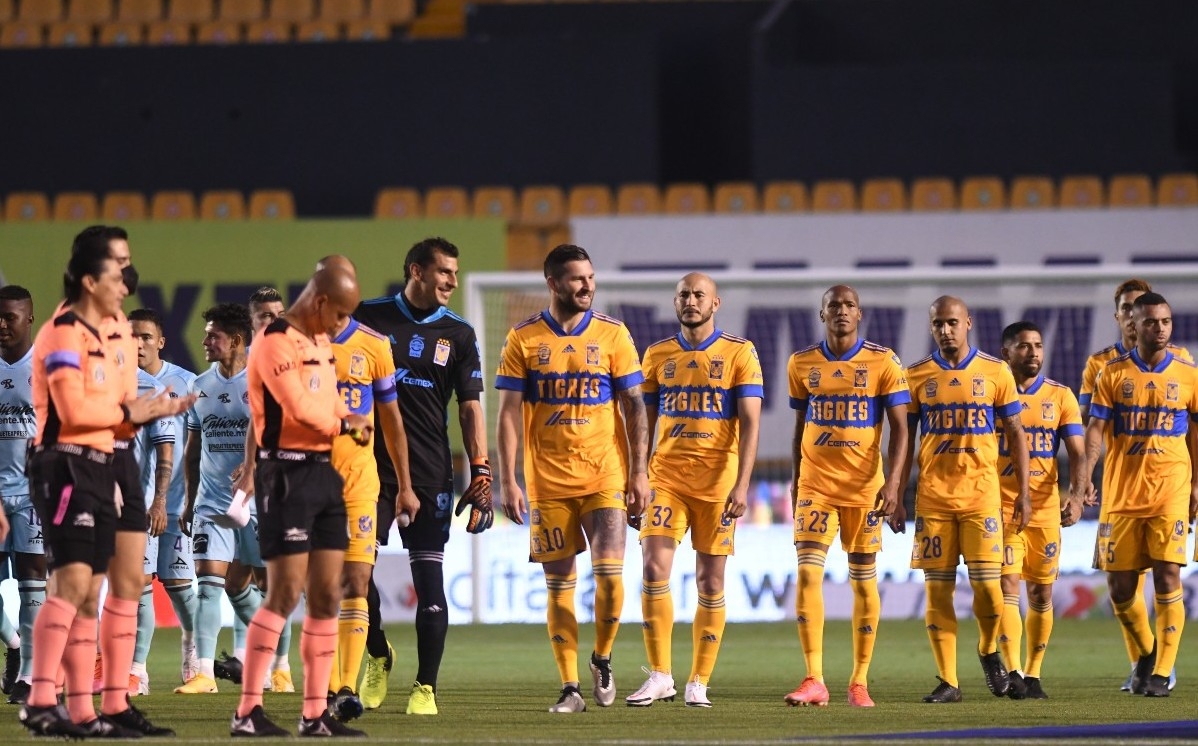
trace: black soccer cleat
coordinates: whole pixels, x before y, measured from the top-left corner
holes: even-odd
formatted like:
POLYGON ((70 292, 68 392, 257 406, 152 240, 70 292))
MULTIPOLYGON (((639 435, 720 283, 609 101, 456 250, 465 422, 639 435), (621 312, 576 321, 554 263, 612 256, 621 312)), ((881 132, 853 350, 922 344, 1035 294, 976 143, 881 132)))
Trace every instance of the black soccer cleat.
POLYGON ((20 709, 18 717, 21 724, 35 735, 42 736, 59 736, 69 738, 83 738, 89 735, 84 729, 72 722, 64 706, 58 705, 39 707, 26 704, 20 709))
POLYGON ((989 654, 979 656, 987 686, 994 696, 1002 697, 1007 695, 1010 684, 1007 670, 1000 653, 996 651, 989 654))
POLYGON ((239 659, 228 655, 227 651, 221 650, 221 656, 214 663, 213 670, 216 678, 228 680, 239 686, 242 682, 243 664, 239 659))
POLYGON ((1021 700, 1027 697, 1027 685, 1025 679, 1018 673, 1013 671, 1008 673, 1008 687, 1007 696, 1014 700, 1021 700))
POLYGON ((142 738, 142 733, 122 727, 108 716, 102 714, 90 721, 77 726, 86 733, 85 738, 106 738, 128 740, 142 738))
POLYGON ((928 695, 923 698, 923 702, 928 703, 958 703, 962 701, 962 694, 960 689, 937 677, 941 683, 928 695))
POLYGON ((7 695, 11 693, 19 675, 21 664, 21 658, 20 647, 16 648, 7 648, 5 656, 5 667, 3 675, 0 679, 0 691, 7 695))
POLYGON ((1043 700, 1049 698, 1042 688, 1040 679, 1033 677, 1027 677, 1023 680, 1026 686, 1026 693, 1025 695, 1027 699, 1036 699, 1043 700))
POLYGON ((246 717, 238 717, 235 711, 230 728, 230 735, 234 737, 289 737, 290 733, 272 722, 266 716, 262 707, 258 705, 253 708, 246 717))
POLYGON ((1144 690, 1144 695, 1148 697, 1170 697, 1169 682, 1169 677, 1155 674, 1151 674, 1145 683, 1144 690))
POLYGON ((19 680, 14 683, 11 693, 6 701, 10 704, 26 704, 32 686, 27 682, 19 680))
POLYGON ((1156 664, 1157 651, 1155 641, 1153 647, 1149 654, 1140 656, 1135 666, 1131 679, 1131 690, 1133 694, 1141 695, 1145 694, 1148 681, 1156 664))
POLYGON ((141 711, 134 707, 127 697, 128 708, 120 713, 104 716, 125 730, 137 732, 143 735, 162 737, 175 735, 175 730, 165 727, 157 726, 150 722, 141 711))
POLYGON ((350 728, 344 725, 326 711, 320 717, 312 719, 301 718, 298 729, 298 734, 303 737, 363 737, 367 735, 362 731, 350 728))
POLYGON ((329 711, 339 722, 347 722, 363 715, 364 708, 360 698, 348 687, 342 687, 331 702, 329 711))

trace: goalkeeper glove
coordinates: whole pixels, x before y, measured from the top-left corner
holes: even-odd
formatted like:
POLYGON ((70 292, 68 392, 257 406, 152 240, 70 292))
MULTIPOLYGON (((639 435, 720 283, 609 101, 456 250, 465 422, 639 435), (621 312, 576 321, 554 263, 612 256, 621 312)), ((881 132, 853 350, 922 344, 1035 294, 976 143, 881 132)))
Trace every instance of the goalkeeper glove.
POLYGON ((469 485, 456 506, 455 515, 461 515, 468 505, 470 512, 466 530, 471 533, 479 534, 492 526, 494 517, 492 506, 492 473, 487 458, 473 459, 470 465, 471 480, 469 485))

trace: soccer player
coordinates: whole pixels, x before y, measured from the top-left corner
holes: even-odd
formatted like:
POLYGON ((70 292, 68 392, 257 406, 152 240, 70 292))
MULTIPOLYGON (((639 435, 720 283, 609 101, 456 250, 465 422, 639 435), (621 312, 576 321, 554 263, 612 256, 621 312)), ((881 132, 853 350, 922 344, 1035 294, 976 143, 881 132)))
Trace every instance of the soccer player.
POLYGON ((1102 493, 1107 513, 1099 528, 1100 546, 1099 559, 1108 576, 1108 586, 1115 616, 1136 642, 1138 655, 1130 691, 1152 697, 1169 697, 1169 674, 1175 663, 1186 618, 1179 570, 1186 562, 1187 527, 1198 510, 1198 431, 1189 426, 1189 419, 1198 419, 1198 369, 1169 350, 1172 323, 1171 308, 1163 296, 1151 292, 1140 295, 1133 304, 1132 317, 1136 334, 1136 348, 1108 362, 1096 382, 1085 438, 1088 484, 1106 441, 1102 493), (1151 567, 1155 593, 1156 630, 1154 636, 1146 610, 1134 602, 1140 572, 1151 567))
POLYGON ((605 707, 615 702, 616 690, 610 659, 624 596, 622 574, 627 522, 638 529, 650 495, 647 474, 647 417, 641 389, 644 378, 630 333, 621 321, 591 310, 596 284, 590 257, 582 247, 565 244, 555 247, 545 259, 544 272, 550 296, 549 307, 509 330, 495 382, 501 394, 498 433, 504 514, 521 526, 527 510, 530 524, 530 560, 542 563, 548 595, 547 612, 548 632, 562 684, 561 695, 549 712, 574 714, 587 708, 579 690, 577 624, 575 613, 575 555, 590 546, 594 579, 595 646, 590 661, 596 704, 605 707), (516 456, 523 436, 527 500, 517 481, 516 456))
POLYGON ((30 496, 30 488, 25 469, 27 440, 36 436, 37 424, 34 413, 31 385, 33 360, 32 345, 33 305, 29 291, 17 285, 0 286, 0 495, 11 532, 0 547, 0 563, 6 567, 11 559, 13 574, 17 581, 20 604, 18 615, 19 635, 0 606, 0 622, 7 651, 3 688, 10 704, 23 704, 28 696, 32 671, 33 626, 38 612, 46 598, 46 570, 42 529, 30 496))
POLYGON ((1041 329, 1032 322, 1020 321, 1005 327, 1002 337, 1002 359, 1010 365, 1022 405, 1021 420, 1029 450, 1029 489, 1032 511, 1027 527, 1019 533, 1012 521, 1018 486, 1010 449, 1003 432, 999 439, 999 470, 1003 502, 1004 538, 1002 578, 1003 614, 1000 626, 1000 649, 1010 670, 1008 695, 1012 698, 1047 699, 1041 684, 1041 667, 1053 627, 1052 586, 1058 575, 1062 526, 1071 526, 1081 517, 1085 490, 1083 427, 1076 398, 1068 387, 1042 375, 1043 345, 1041 329), (1068 455, 1070 470, 1070 492, 1066 498, 1059 495, 1057 453, 1063 441, 1068 455), (1026 670, 1020 662, 1024 621, 1021 617, 1019 580, 1026 581, 1028 596, 1026 670))
POLYGON ((221 596, 227 594, 236 616, 247 624, 261 604, 261 596, 244 574, 239 584, 233 585, 227 576, 234 560, 246 568, 262 565, 257 535, 258 522, 253 515, 244 527, 223 526, 220 517, 228 511, 234 496, 229 474, 242 460, 250 416, 245 350, 250 336, 250 316, 245 306, 227 302, 204 311, 205 333, 203 344, 206 360, 213 364, 193 381, 191 389, 198 399, 188 414, 185 465, 187 502, 180 521, 190 533, 198 578, 198 600, 195 618, 196 673, 174 692, 184 694, 216 693, 217 687, 214 668, 216 644, 221 625, 221 596))
MULTIPOLYGON (((907 452, 901 494, 909 480, 918 424, 921 435, 912 568, 924 570, 927 604, 925 616, 928 634, 941 682, 923 701, 931 703, 961 702, 957 676, 957 624, 954 595, 959 557, 964 557, 974 595, 973 610, 979 629, 978 654, 989 690, 996 696, 1006 696, 1009 686, 1008 672, 997 647, 1003 605, 1000 580, 1002 553, 1002 503, 998 473, 997 429, 1004 428, 1018 487, 1011 522, 1017 532, 1024 530, 1030 517, 1028 485, 1028 450, 1020 419, 1021 405, 1011 371, 1005 363, 969 346, 968 334, 973 322, 963 300, 943 295, 930 306, 930 330, 938 350, 908 368, 907 377, 912 400, 909 406, 907 452)), ((905 510, 900 502, 889 520, 893 531, 905 532, 905 510)))
MULTIPOLYGON (((1153 290, 1151 284, 1142 279, 1132 278, 1120 284, 1114 292, 1115 307, 1114 318, 1121 337, 1113 344, 1093 354, 1087 359, 1079 395, 1079 402, 1083 419, 1088 419, 1090 403, 1098 376, 1102 369, 1110 360, 1126 354, 1136 346, 1136 330, 1132 318, 1133 304, 1138 297, 1153 290)), ((1121 628, 1131 667, 1131 671, 1121 687, 1122 691, 1131 691, 1135 667, 1139 657, 1139 644, 1127 626, 1121 628)), ((1143 589, 1145 572, 1140 574, 1133 600, 1133 615, 1137 616, 1147 613, 1143 589)), ((1102 570, 1100 554, 1104 541, 1102 536, 1096 536, 1092 567, 1096 570, 1102 570)), ((1193 362, 1193 357, 1189 351, 1170 342, 1169 349, 1176 357, 1193 362)), ((1106 522, 1107 504, 1104 500, 1100 505, 1099 524, 1106 522)), ((1170 671, 1170 690, 1176 684, 1175 671, 1170 671)), ((1108 442, 1108 450, 1113 446, 1108 442)))
MULTIPOLYGON (((172 454, 172 467, 164 506, 151 505, 148 510, 152 528, 160 522, 164 527, 160 535, 152 535, 147 541, 145 575, 155 575, 166 591, 181 626, 181 681, 185 682, 195 675, 197 664, 194 640, 194 619, 198 604, 193 582, 195 578, 190 539, 182 533, 181 519, 186 503, 186 491, 183 462, 187 435, 187 416, 185 412, 176 418, 172 454)), ((159 357, 165 341, 161 319, 154 310, 138 309, 129 314, 134 336, 138 343, 138 364, 144 373, 151 375, 162 385, 170 389, 174 398, 189 391, 197 375, 159 357)), ((139 659, 143 667, 149 644, 141 645, 143 634, 149 639, 154 627, 152 587, 148 581, 143 593, 138 619, 139 644, 135 656, 135 670, 139 659)))
POLYGON ((850 584, 854 593, 852 624, 854 665, 846 695, 851 706, 874 707, 867 681, 881 610, 875 558, 882 545, 882 523, 901 500, 899 486, 907 456, 907 407, 911 399, 901 361, 893 351, 863 339, 858 332, 862 314, 858 291, 844 284, 829 288, 822 297, 820 315, 825 327, 825 340, 793 354, 788 365, 790 402, 797 415, 792 445, 795 480, 791 493, 798 572, 795 615, 808 676, 784 699, 791 706, 827 706, 830 697, 823 677, 824 569, 827 553, 839 529, 842 547, 848 555, 850 584), (884 476, 881 458, 883 420, 889 424, 889 477, 884 476))
POLYGON ((674 610, 669 581, 676 548, 689 528, 697 557, 695 576, 699 602, 693 625, 693 658, 683 697, 687 706, 711 707, 707 691, 725 629, 724 577, 727 557, 733 553, 735 523, 746 511, 748 490, 757 451, 761 405, 764 394, 760 364, 753 343, 717 329, 714 315, 721 304, 715 284, 706 274, 690 273, 677 284, 673 305, 682 328, 678 334, 648 347, 642 364, 648 433, 660 422, 657 445, 649 466, 651 497, 640 532, 643 560, 642 604, 644 641, 650 668, 649 679, 625 701, 629 706, 647 707, 660 699, 672 700, 676 692, 670 666, 674 610))
POLYGON ((328 335, 345 322, 361 300, 356 277, 338 266, 317 271, 285 317, 266 327, 258 338, 248 371, 249 399, 259 446, 254 474, 261 554, 267 563, 268 587, 266 598, 248 627, 242 695, 229 729, 234 736, 280 736, 288 733, 267 718, 262 708, 262 684, 289 616, 303 591, 307 602, 300 647, 304 670, 304 699, 299 731, 300 736, 359 736, 364 734, 340 724, 327 710, 326 695, 335 658, 343 560, 348 543, 342 481, 330 464, 332 441, 336 435, 350 435, 362 447, 369 446, 374 423, 365 416, 350 413, 337 392, 334 361, 328 335))
MULTIPOLYGON (((466 531, 479 534, 492 524, 491 472, 487 457, 486 427, 480 400, 483 382, 477 339, 472 326, 446 307, 458 283, 458 247, 443 238, 433 237, 414 244, 404 259, 405 286, 399 294, 366 301, 355 311, 355 318, 389 338, 395 367, 398 399, 407 438, 411 483, 419 505, 399 505, 399 534, 408 552, 416 600, 417 671, 406 709, 407 714, 435 715, 437 682, 448 626, 448 604, 444 591, 443 557, 450 530, 453 489, 453 473, 447 428, 449 400, 456 396, 459 422, 470 471, 470 483, 455 507, 457 515, 470 508, 466 531)), ((361 692, 362 705, 369 709, 380 707, 387 692, 387 675, 393 665, 394 651, 382 631, 379 593, 372 579, 368 589, 369 627, 366 643, 368 657, 361 692)), ((395 495, 407 500, 390 455, 390 435, 379 421, 383 437, 375 440, 375 453, 382 488, 378 502, 378 543, 386 545, 390 527, 397 517, 395 495)))

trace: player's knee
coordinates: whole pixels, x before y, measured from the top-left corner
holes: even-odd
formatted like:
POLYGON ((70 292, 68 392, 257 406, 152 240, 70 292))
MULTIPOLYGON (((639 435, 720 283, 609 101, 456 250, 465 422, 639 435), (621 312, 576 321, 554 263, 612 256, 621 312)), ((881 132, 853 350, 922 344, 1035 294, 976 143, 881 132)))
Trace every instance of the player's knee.
MULTIPOLYGON (((1042 606, 1050 604, 1052 600, 1052 584, 1032 583, 1028 585, 1028 591, 1029 603, 1042 606)), ((1006 592, 1006 587, 1003 591, 1006 592)))

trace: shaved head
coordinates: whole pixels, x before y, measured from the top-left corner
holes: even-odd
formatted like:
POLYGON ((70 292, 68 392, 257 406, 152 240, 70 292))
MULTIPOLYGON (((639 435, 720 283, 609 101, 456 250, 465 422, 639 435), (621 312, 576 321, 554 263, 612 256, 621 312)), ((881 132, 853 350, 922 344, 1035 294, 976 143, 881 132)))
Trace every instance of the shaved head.
POLYGON ((347 272, 352 276, 356 277, 356 268, 352 261, 342 255, 329 255, 319 260, 316 265, 315 270, 319 272, 326 269, 338 269, 347 272))
POLYGON ((677 289, 681 289, 683 286, 696 287, 703 286, 711 295, 718 295, 718 290, 715 282, 709 275, 699 272, 692 272, 684 276, 678 284, 677 289))
POLYGON ((941 296, 931 303, 929 311, 931 333, 939 349, 940 355, 953 364, 958 361, 958 356, 964 357, 969 351, 968 334, 972 326, 972 322, 967 305, 959 298, 952 296, 941 296))
POLYGON ((859 295, 855 288, 847 285, 837 285, 831 287, 823 293, 821 305, 826 306, 831 298, 836 297, 851 297, 859 307, 860 301, 859 295))
POLYGON ((355 270, 349 260, 343 257, 331 257, 324 264, 313 276, 311 280, 313 288, 318 295, 327 296, 330 302, 342 308, 348 306, 351 310, 357 307, 360 300, 360 293, 355 270))
POLYGON ((964 301, 957 297, 945 295, 938 298, 930 305, 930 315, 932 316, 952 310, 959 309, 964 316, 969 316, 969 310, 964 301))
POLYGON ((674 300, 674 305, 677 317, 683 328, 692 332, 702 338, 714 332, 714 315, 720 304, 715 282, 710 276, 696 271, 684 276, 677 285, 674 300))
POLYGON ((306 287, 288 313, 291 322, 312 335, 323 332, 333 337, 348 326, 351 315, 361 301, 361 295, 353 264, 345 256, 333 255, 321 260, 306 287))

